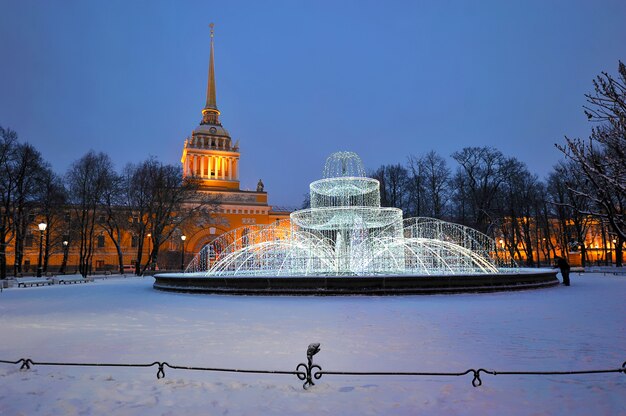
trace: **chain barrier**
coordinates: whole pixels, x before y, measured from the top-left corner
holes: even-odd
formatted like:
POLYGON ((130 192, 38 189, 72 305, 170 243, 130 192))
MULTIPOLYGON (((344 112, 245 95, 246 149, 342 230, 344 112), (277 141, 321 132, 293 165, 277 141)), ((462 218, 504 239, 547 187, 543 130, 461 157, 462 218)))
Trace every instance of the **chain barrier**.
POLYGON ((324 375, 357 376, 397 376, 460 377, 471 373, 473 377, 471 382, 474 387, 478 387, 482 385, 481 373, 492 375, 569 375, 615 373, 626 373, 626 360, 620 368, 595 370, 549 371, 498 371, 481 368, 477 369, 471 369, 461 372, 364 372, 342 371, 323 371, 320 365, 313 363, 313 356, 320 351, 320 343, 311 343, 307 349, 307 362, 298 364, 295 371, 267 370, 256 370, 208 367, 180 366, 158 361, 148 364, 83 363, 45 362, 36 362, 29 358, 22 358, 16 361, 0 360, 0 363, 17 365, 21 364, 20 370, 29 370, 33 366, 71 366, 94 367, 129 367, 144 368, 157 366, 157 379, 165 378, 165 367, 177 370, 190 370, 216 372, 259 374, 295 375, 299 380, 304 381, 302 388, 306 390, 315 385, 314 380, 318 380, 324 375))

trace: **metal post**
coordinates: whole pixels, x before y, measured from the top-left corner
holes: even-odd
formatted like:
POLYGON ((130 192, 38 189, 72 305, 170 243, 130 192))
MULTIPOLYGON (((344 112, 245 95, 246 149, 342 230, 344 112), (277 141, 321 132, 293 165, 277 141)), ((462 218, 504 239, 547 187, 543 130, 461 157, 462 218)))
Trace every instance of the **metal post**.
POLYGON ((66 239, 62 242, 63 246, 63 256, 62 263, 60 268, 59 273, 64 274, 67 266, 69 243, 66 239))
POLYGON ((149 259, 148 260, 149 270, 153 270, 152 258, 151 253, 151 233, 149 233, 147 234, 148 240, 148 255, 149 259))
POLYGON ((42 274, 42 266, 43 244, 43 238, 45 230, 47 226, 47 224, 42 222, 38 226, 40 233, 39 255, 38 262, 37 272, 36 276, 41 278, 42 274))
POLYGON ((185 235, 181 235, 182 244, 181 257, 181 269, 184 273, 184 266, 185 248, 185 243, 186 237, 185 235))

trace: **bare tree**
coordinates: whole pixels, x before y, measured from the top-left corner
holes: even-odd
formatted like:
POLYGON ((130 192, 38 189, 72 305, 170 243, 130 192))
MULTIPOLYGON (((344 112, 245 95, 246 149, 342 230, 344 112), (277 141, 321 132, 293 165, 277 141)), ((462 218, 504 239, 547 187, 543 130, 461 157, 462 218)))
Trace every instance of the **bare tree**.
POLYGON ((382 166, 372 174, 370 176, 380 182, 381 200, 381 205, 387 207, 394 207, 406 210, 407 200, 407 190, 408 172, 406 168, 399 164, 387 165, 382 166))
POLYGON ((486 233, 498 222, 494 211, 496 199, 505 176, 505 167, 508 161, 499 150, 487 147, 467 147, 451 155, 459 164, 455 179, 455 191, 457 201, 463 205, 463 216, 467 220, 466 224, 486 233))
POLYGON ((66 175, 67 179, 71 203, 76 225, 79 231, 79 272, 84 276, 91 272, 94 247, 94 238, 99 212, 102 193, 110 186, 111 171, 113 172, 113 165, 108 155, 91 151, 73 164, 66 175))
POLYGON ((153 159, 149 159, 138 165, 129 165, 126 169, 125 176, 128 188, 128 204, 132 216, 131 228, 137 240, 137 258, 135 266, 135 274, 141 274, 148 268, 155 269, 161 245, 167 240, 187 221, 200 212, 204 212, 204 216, 207 221, 219 202, 214 196, 199 191, 199 183, 193 179, 183 181, 180 169, 172 165, 164 165, 153 159), (142 269, 142 262, 143 242, 149 232, 151 240, 152 247, 148 260, 142 269))
POLYGON ((584 195, 589 185, 583 176, 578 175, 576 165, 572 160, 559 162, 548 178, 548 201, 552 207, 552 217, 557 220, 556 231, 559 248, 564 255, 568 256, 571 251, 581 251, 581 262, 584 267, 587 261, 587 251, 584 243, 591 223, 591 218, 589 214, 590 201, 584 195))
POLYGON ((5 129, 0 126, 1 141, 0 144, 0 242, 0 278, 5 279, 7 276, 7 266, 6 253, 7 247, 14 237, 13 228, 13 212, 15 188, 14 159, 14 152, 17 145, 17 133, 10 129, 5 129))
POLYGON ((48 168, 42 158, 40 153, 29 144, 18 144, 15 148, 13 162, 13 172, 15 184, 14 192, 13 221, 15 237, 14 242, 15 251, 14 264, 14 274, 22 273, 22 265, 24 253, 24 242, 27 235, 32 233, 33 223, 37 209, 36 204, 40 201, 42 177, 42 173, 48 168))
POLYGON ((48 261, 50 256, 59 251, 65 251, 63 244, 66 226, 65 221, 65 207, 67 200, 67 194, 61 178, 48 168, 41 170, 41 197, 38 203, 44 221, 47 225, 47 231, 45 235, 45 249, 43 257, 43 271, 46 272, 48 268, 48 261))
POLYGON ((444 158, 433 151, 431 151, 419 159, 420 170, 423 174, 425 187, 425 199, 427 202, 427 215, 436 218, 442 218, 446 212, 449 191, 451 172, 444 158))
POLYGON ((539 258, 541 236, 540 234, 541 208, 544 197, 544 186, 535 174, 531 174, 525 164, 513 158, 509 160, 506 175, 505 191, 509 196, 505 198, 503 211, 508 219, 507 211, 511 216, 511 220, 516 228, 517 243, 521 244, 524 251, 527 266, 535 266, 539 258))
MULTIPOLYGON (((556 246, 560 252, 567 256, 569 252, 569 244, 573 239, 569 232, 568 221, 572 216, 572 210, 570 205, 567 200, 567 186, 565 176, 569 169, 564 162, 561 162, 554 167, 553 173, 552 171, 547 180, 547 200, 551 207, 550 216, 555 219, 553 230, 556 237, 556 246)), ((556 256, 556 252, 553 252, 554 256, 556 256)))
POLYGON ((129 210, 130 215, 128 219, 133 241, 131 246, 136 247, 137 252, 134 264, 135 268, 135 274, 140 275, 144 240, 147 234, 147 218, 150 208, 150 202, 152 198, 151 183, 150 173, 156 169, 156 160, 150 159, 139 164, 130 164, 125 167, 124 172, 124 187, 126 190, 124 194, 127 199, 125 203, 129 210))
POLYGON ((419 217, 427 215, 426 210, 427 201, 426 194, 426 180, 422 160, 423 159, 417 156, 411 155, 408 158, 408 170, 409 174, 407 178, 407 196, 408 200, 406 216, 410 217, 419 217))
POLYGON ((584 175, 590 186, 584 190, 572 189, 570 190, 586 198, 591 202, 590 209, 583 213, 595 216, 608 223, 618 239, 616 247, 616 263, 621 266, 622 262, 622 248, 626 238, 626 67, 620 60, 617 79, 604 71, 593 82, 595 92, 585 95, 587 103, 584 107, 585 114, 591 122, 596 123, 589 138, 585 140, 565 137, 566 144, 556 146, 567 158, 575 163, 580 173, 584 175))
POLYGON ((120 274, 124 274, 124 266, 122 246, 122 239, 125 233, 129 228, 130 210, 126 204, 127 198, 125 193, 127 189, 125 188, 123 176, 111 171, 107 175, 100 197, 101 213, 99 217, 98 226, 105 231, 116 250, 118 263, 117 266, 120 274))
POLYGON ((32 232, 33 220, 37 211, 37 203, 41 201, 42 185, 42 177, 49 168, 39 152, 29 144, 22 144, 17 141, 17 135, 14 131, 0 127, 0 133, 2 137, 0 144, 0 278, 6 278, 6 247, 12 241, 14 245, 14 274, 22 273, 25 239, 32 232))

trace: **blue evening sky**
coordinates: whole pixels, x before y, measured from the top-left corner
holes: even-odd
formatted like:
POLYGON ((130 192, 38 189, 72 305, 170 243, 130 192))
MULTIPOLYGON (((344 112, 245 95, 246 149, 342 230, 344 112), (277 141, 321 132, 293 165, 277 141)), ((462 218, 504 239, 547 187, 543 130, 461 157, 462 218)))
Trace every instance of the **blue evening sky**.
POLYGON ((531 171, 543 178, 561 157, 553 145, 565 135, 587 137, 590 127, 582 112, 583 94, 592 90, 592 79, 603 70, 615 74, 619 59, 626 60, 626 1, 231 1, 47 0, 0 1, 0 125, 16 130, 22 140, 32 143, 60 174, 90 149, 109 153, 117 167, 153 156, 166 163, 179 164, 184 140, 199 122, 205 99, 209 45, 209 22, 215 22, 217 100, 223 125, 241 145, 241 187, 252 189, 262 177, 273 205, 299 205, 310 181, 320 178, 326 156, 339 149, 359 152, 368 170, 388 163, 404 163, 409 154, 418 155, 434 150, 446 157, 465 146, 492 146, 526 163, 531 171))

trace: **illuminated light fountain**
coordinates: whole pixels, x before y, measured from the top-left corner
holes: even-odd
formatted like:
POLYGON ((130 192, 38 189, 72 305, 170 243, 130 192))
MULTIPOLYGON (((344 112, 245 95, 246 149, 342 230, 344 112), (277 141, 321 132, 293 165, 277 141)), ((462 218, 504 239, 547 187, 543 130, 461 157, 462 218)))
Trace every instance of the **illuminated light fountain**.
POLYGON ((201 250, 182 274, 158 274, 154 285, 156 289, 243 294, 402 294, 502 290, 543 287, 557 284, 556 272, 548 269, 520 269, 504 262, 504 252, 487 236, 471 228, 431 218, 417 218, 403 219, 401 209, 380 207, 379 181, 366 177, 361 159, 353 152, 336 152, 327 159, 324 170, 324 178, 310 184, 310 208, 291 213, 290 220, 267 225, 242 227, 220 236, 201 250))

